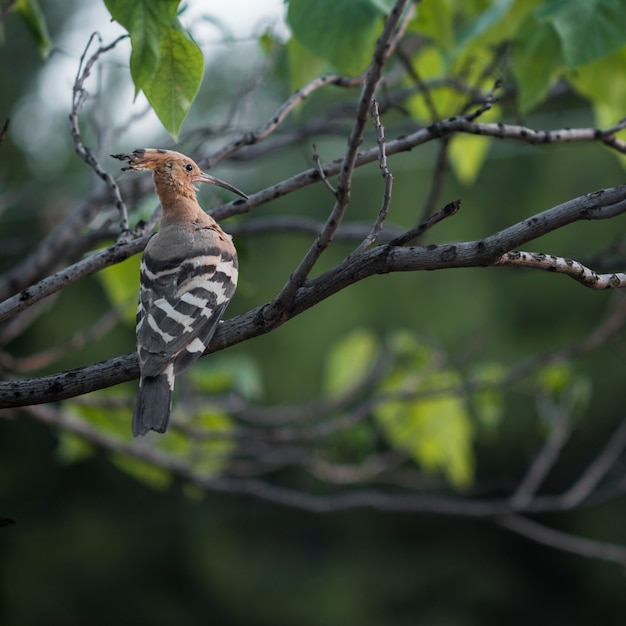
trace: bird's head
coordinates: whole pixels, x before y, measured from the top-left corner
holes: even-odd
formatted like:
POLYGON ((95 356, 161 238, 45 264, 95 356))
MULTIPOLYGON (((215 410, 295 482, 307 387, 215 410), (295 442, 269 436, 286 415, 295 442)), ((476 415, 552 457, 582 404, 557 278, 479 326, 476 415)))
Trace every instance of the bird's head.
POLYGON ((111 157, 128 162, 128 166, 121 170, 149 170, 153 171, 155 185, 161 198, 170 194, 195 198, 195 188, 194 183, 207 183, 222 187, 246 199, 247 195, 231 185, 202 171, 192 159, 176 151, 161 149, 146 148, 134 150, 132 154, 115 154, 111 157))

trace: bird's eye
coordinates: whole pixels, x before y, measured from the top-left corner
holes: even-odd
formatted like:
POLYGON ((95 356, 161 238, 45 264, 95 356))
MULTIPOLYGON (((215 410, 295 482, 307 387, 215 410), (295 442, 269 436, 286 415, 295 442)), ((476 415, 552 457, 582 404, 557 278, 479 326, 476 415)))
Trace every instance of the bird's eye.
POLYGON ((193 167, 192 164, 189 163, 185 165, 185 169, 187 172, 191 172, 193 171, 193 167))

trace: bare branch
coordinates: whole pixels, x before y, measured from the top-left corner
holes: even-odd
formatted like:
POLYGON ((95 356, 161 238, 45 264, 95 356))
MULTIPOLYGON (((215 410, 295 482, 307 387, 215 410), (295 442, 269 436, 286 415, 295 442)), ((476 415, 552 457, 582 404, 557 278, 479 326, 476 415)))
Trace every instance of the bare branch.
POLYGON ((426 232, 445 219, 456 214, 460 208, 461 200, 458 199, 446 205, 436 213, 428 218, 416 227, 397 237, 392 240, 388 245, 395 246, 407 245, 417 239, 426 232))
POLYGON ((212 167, 217 163, 243 147, 256 144, 270 136, 282 123, 291 111, 315 91, 328 85, 332 85, 349 88, 359 86, 365 79, 365 74, 353 78, 349 78, 336 74, 334 75, 325 75, 312 80, 297 91, 281 105, 266 124, 257 131, 244 133, 239 137, 209 156, 198 160, 199 166, 203 168, 212 167))
POLYGON ((519 485, 512 497, 511 502, 513 509, 522 510, 529 505, 541 484, 558 459, 560 452, 568 439, 571 431, 570 426, 569 416, 563 407, 552 403, 550 419, 553 423, 551 432, 546 439, 542 448, 531 464, 526 475, 519 485))
POLYGON ((587 468, 576 482, 562 497, 563 501, 569 506, 576 506, 585 500, 592 492, 616 462, 626 446, 626 421, 625 419, 615 431, 609 441, 596 458, 587 468))
POLYGON ((328 179, 320 162, 319 154, 317 152, 317 148, 316 144, 313 144, 313 153, 312 158, 315 164, 316 169, 318 172, 321 180, 335 198, 337 197, 337 192, 332 185, 328 179))
POLYGON ((622 288, 626 286, 626 273, 598 274, 577 261, 548 254, 518 251, 514 252, 507 252, 494 262, 494 265, 503 265, 536 269, 565 274, 589 288, 601 290, 613 288, 622 288))
POLYGON ((49 366, 63 357, 104 336, 121 319, 118 310, 113 309, 108 311, 89 328, 75 332, 68 340, 36 354, 20 358, 13 358, 9 354, 0 352, 0 362, 5 368, 15 372, 22 373, 41 369, 49 366))
POLYGON ((112 246, 60 271, 0 303, 0 323, 11 316, 24 310, 33 304, 81 279, 109 266, 118 263, 143 250, 150 236, 146 236, 127 242, 118 243, 112 246))
MULTIPOLYGON (((279 317, 264 315, 264 309, 273 303, 264 305, 219 325, 207 354, 269 332, 347 286, 373 275, 394 272, 489 266, 507 251, 578 220, 608 219, 626 212, 626 184, 582 196, 547 210, 480 240, 422 247, 404 247, 393 244, 377 246, 334 268, 302 286, 297 292, 290 307, 282 311, 279 317)), ((0 382, 0 408, 26 405, 63 399, 130 380, 138 376, 137 355, 131 354, 96 365, 37 379, 6 382, 0 382)), ((142 248, 147 240, 136 240, 127 244, 119 244, 97 255, 93 262, 95 267, 105 267, 117 253, 119 261, 142 248)), ((29 299, 31 295, 29 290, 19 295, 0 305, 0 320, 26 306, 20 299, 29 299)), ((45 280, 39 284, 55 291, 63 273, 59 273, 59 277, 49 286, 45 280)), ((76 263, 76 270, 91 272, 76 263)))
POLYGON ((1 144, 3 140, 5 135, 8 130, 9 124, 9 118, 6 118, 2 125, 0 127, 0 142, 1 144))
POLYGON ((510 515, 496 520, 497 524, 541 544, 564 551, 591 558, 614 562, 626 568, 626 547, 575 536, 542 525, 519 515, 510 515))
MULTIPOLYGON (((442 195, 449 170, 449 163, 448 158, 450 138, 445 136, 441 141, 437 153, 429 192, 421 212, 420 221, 418 227, 427 222, 430 217, 434 214, 436 207, 440 205, 440 200, 442 195)), ((426 229, 410 239, 417 241, 420 236, 429 229, 426 229)))
MULTIPOLYGON (((316 236, 323 226, 323 222, 315 219, 302 216, 274 216, 248 219, 239 223, 228 225, 228 232, 234 236, 241 236, 258 235, 268 233, 275 234, 279 232, 286 232, 299 233, 316 236)), ((333 241, 360 241, 367 237, 371 231, 371 224, 363 222, 344 222, 339 226, 333 241)), ((384 230, 377 236, 380 241, 387 242, 401 235, 403 231, 397 226, 387 223, 384 230)))
POLYGON ((405 16, 405 23, 400 23, 408 0, 397 0, 387 20, 382 33, 377 42, 372 62, 368 70, 356 113, 353 128, 348 141, 348 149, 341 163, 337 188, 337 199, 324 227, 271 306, 265 310, 265 315, 277 317, 292 300, 322 253, 329 245, 337 228, 341 222, 350 201, 352 176, 357 163, 358 148, 362 142, 371 101, 382 76, 382 69, 392 49, 392 38, 404 29, 408 20, 409 12, 405 16))
POLYGON ((385 147, 385 139, 384 128, 380 120, 380 113, 377 100, 373 99, 371 105, 371 111, 376 132, 379 149, 379 165, 385 184, 385 189, 382 204, 376 220, 367 236, 349 257, 352 257, 361 253, 373 244, 377 239, 383 227, 384 222, 387 217, 390 203, 393 184, 393 175, 388 168, 385 147))
POLYGON ((71 126, 71 133, 77 153, 107 185, 120 215, 120 241, 127 239, 129 227, 127 210, 121 195, 120 190, 114 178, 103 169, 93 153, 83 142, 78 123, 78 118, 88 95, 84 85, 86 80, 89 76, 93 67, 101 55, 112 49, 122 40, 128 37, 128 35, 122 35, 108 45, 99 47, 89 59, 85 62, 86 55, 94 39, 100 37, 98 33, 93 33, 90 38, 81 57, 72 92, 72 109, 69 117, 71 126))

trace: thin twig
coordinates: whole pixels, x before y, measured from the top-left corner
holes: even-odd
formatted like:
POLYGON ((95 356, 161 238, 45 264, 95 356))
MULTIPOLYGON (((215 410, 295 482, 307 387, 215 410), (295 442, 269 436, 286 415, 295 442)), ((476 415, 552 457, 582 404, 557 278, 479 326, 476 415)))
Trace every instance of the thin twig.
POLYGON ((322 76, 312 80, 297 91, 282 104, 278 108, 267 123, 257 130, 243 133, 236 139, 227 144, 209 156, 198 160, 199 166, 203 168, 211 168, 217 163, 243 147, 253 145, 267 138, 281 125, 290 112, 315 91, 329 85, 351 88, 361 85, 366 77, 365 73, 353 78, 335 74, 322 76))
POLYGON ((591 464, 589 465, 580 477, 562 497, 562 500, 569 506, 576 506, 585 500, 597 486, 607 473, 614 465, 626 446, 626 420, 623 420, 619 427, 617 428, 608 442, 591 464))
POLYGON ((325 249, 329 246, 350 202, 352 177, 357 163, 358 149, 362 141, 367 121, 370 104, 382 75, 382 70, 393 48, 392 41, 395 35, 397 41, 406 27, 411 11, 404 12, 408 0, 397 0, 387 20, 382 33, 379 37, 360 97, 351 134, 348 143, 348 149, 341 162, 337 187, 337 199, 322 230, 272 304, 264 310, 264 315, 269 318, 276 318, 292 301, 297 291, 304 283, 313 267, 325 249))
POLYGON ((465 115, 465 119, 473 123, 475 120, 486 112, 490 110, 497 101, 495 95, 496 91, 501 87, 502 83, 501 79, 495 80, 495 82, 491 90, 486 95, 480 106, 472 113, 465 115))
POLYGON ((626 568, 626 547, 579 537, 550 528, 524 517, 517 515, 509 515, 496 519, 497 524, 541 544, 564 551, 591 558, 614 562, 626 568))
POLYGON ((0 128, 0 143, 2 143, 9 126, 9 118, 6 118, 6 119, 0 128))
POLYGON ((70 339, 51 348, 27 357, 15 358, 6 353, 0 353, 0 362, 5 368, 17 373, 21 373, 39 370, 52 364, 71 353, 99 339, 109 331, 120 319, 119 310, 113 309, 108 311, 88 329, 78 331, 72 335, 70 339))
POLYGON ((385 135, 384 128, 380 120, 380 113, 377 101, 372 98, 371 111, 379 149, 379 165, 382 176, 385 182, 385 189, 382 204, 377 217, 368 235, 352 253, 349 258, 351 258, 361 253, 373 244, 377 239, 382 229, 388 214, 391 198, 394 177, 388 168, 385 147, 385 135))
POLYGON ((570 426, 569 416, 565 408, 554 403, 549 408, 551 413, 552 429, 539 453, 534 459, 511 499, 512 507, 517 510, 522 510, 527 508, 545 478, 556 462, 562 449, 569 437, 571 431, 570 426))
POLYGON ((449 203, 416 227, 408 231, 389 242, 389 246, 403 246, 408 244, 422 235, 440 222, 456 214, 460 210, 461 200, 458 199, 449 203))
POLYGON ((313 151, 312 158, 315 164, 316 170, 318 171, 320 178, 325 185, 329 190, 333 196, 333 197, 337 198, 337 191, 333 187, 327 177, 321 164, 316 144, 312 144, 313 151))
MULTIPOLYGON (((442 195, 449 169, 449 163, 448 158, 450 141, 451 137, 443 137, 439 144, 433 172, 431 185, 428 195, 421 211, 420 224, 426 222, 433 214, 436 207, 440 205, 442 195)), ((419 234, 424 234, 425 231, 419 234)))
MULTIPOLYGON (((468 122, 463 116, 446 119, 412 133, 393 140, 388 140, 386 144, 387 157, 407 151, 445 136, 452 135, 459 132, 493 137, 500 139, 511 139, 534 145, 550 145, 563 143, 603 141, 603 132, 593 128, 562 129, 549 131, 538 131, 522 126, 493 123, 468 122)), ((321 181, 317 169, 313 167, 269 187, 249 197, 248 201, 236 200, 211 211, 211 215, 218 220, 249 212, 258 207, 306 186, 321 181)), ((358 153, 355 166, 359 167, 377 161, 379 157, 379 150, 377 146, 358 153)), ((337 160, 321 165, 327 177, 338 175, 342 167, 342 160, 337 160)), ((626 141, 622 151, 617 144, 609 146, 626 154, 626 141)))
POLYGON ((71 128, 71 133, 76 151, 86 164, 90 166, 97 176, 103 180, 109 189, 120 216, 120 233, 118 241, 123 241, 129 239, 129 229, 128 214, 119 187, 113 177, 103 169, 92 151, 83 142, 79 126, 78 119, 80 113, 89 94, 84 86, 86 80, 89 76, 94 65, 101 55, 113 49, 121 40, 125 39, 129 35, 122 35, 106 46, 100 46, 89 59, 85 61, 88 50, 96 37, 101 41, 99 33, 92 33, 80 59, 79 65, 72 92, 72 109, 69 117, 71 128))
MULTIPOLYGON (((375 246, 347 263, 343 262, 307 283, 297 293, 290 307, 283 310, 279 317, 269 317, 264 314, 271 302, 220 324, 207 352, 214 352, 269 332, 348 286, 373 275, 385 273, 488 266, 501 257, 504 252, 577 221, 609 219, 626 212, 626 185, 591 193, 574 199, 535 215, 480 240, 423 247, 406 247, 398 245, 375 246)), ((136 352, 106 362, 38 379, 4 382, 0 382, 0 408, 59 400, 130 380, 138 375, 136 352)), ((105 251, 105 258, 96 260, 103 267, 113 262, 107 253, 125 258, 142 249, 148 238, 144 238, 105 251)), ((19 294, 4 303, 0 303, 0 321, 11 314, 28 306, 19 294)), ((58 276, 52 285, 39 283, 38 290, 44 287, 50 293, 61 289, 64 278, 58 276)), ((23 298, 28 299, 31 291, 25 290, 23 298)), ((585 348, 577 345, 576 350, 585 348)))

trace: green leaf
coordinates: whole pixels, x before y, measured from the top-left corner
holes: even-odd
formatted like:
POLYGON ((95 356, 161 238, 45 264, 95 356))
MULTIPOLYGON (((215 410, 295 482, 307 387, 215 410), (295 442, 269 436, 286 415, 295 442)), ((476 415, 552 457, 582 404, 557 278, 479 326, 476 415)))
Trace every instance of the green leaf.
POLYGON ((378 8, 381 13, 388 15, 392 10, 395 4, 396 0, 369 0, 370 4, 378 8))
POLYGON ((361 422, 350 427, 331 432, 317 450, 317 454, 323 459, 342 464, 351 463, 358 464, 363 463, 365 459, 376 451, 379 442, 379 438, 369 422, 361 422))
POLYGON ((502 365, 495 363, 479 363, 472 369, 470 379, 472 384, 489 387, 473 392, 471 398, 474 413, 480 427, 492 432, 502 419, 504 415, 504 393, 498 388, 507 373, 502 365))
POLYGON ((189 450, 185 457, 197 472, 207 475, 213 475, 218 474, 224 470, 232 453, 236 446, 234 438, 228 436, 234 432, 236 425, 229 416, 220 412, 202 411, 193 417, 192 422, 193 426, 198 427, 214 437, 203 440, 194 440, 190 443, 189 450))
MULTIPOLYGON (((607 128, 615 124, 624 117, 626 97, 626 75, 624 71, 626 67, 626 49, 623 48, 609 56, 580 67, 571 73, 569 79, 574 88, 591 102, 595 115, 596 126, 600 128, 607 128)), ((623 163, 626 163, 624 156, 619 155, 623 163)))
POLYGON ((289 0, 287 20, 295 38, 317 56, 329 62, 340 72, 354 76, 364 71, 369 65, 376 40, 382 29, 383 5, 369 0, 343 0, 339 3, 335 0, 289 0))
POLYGON ((159 47, 160 61, 157 71, 141 85, 148 100, 161 122, 174 139, 177 139, 182 124, 199 89, 204 70, 204 62, 202 52, 194 41, 178 25, 169 29, 159 47))
POLYGON ((458 36, 458 46, 462 49, 466 47, 469 41, 476 39, 486 34, 494 25, 499 24, 508 13, 514 3, 514 0, 493 0, 490 4, 489 8, 479 13, 476 18, 469 23, 458 36))
POLYGON ((592 383, 589 377, 576 374, 570 362, 559 362, 544 366, 537 372, 536 377, 539 390, 550 397, 555 402, 563 406, 568 415, 581 415, 588 408, 592 393, 592 383))
POLYGON ((325 366, 323 388, 325 393, 332 396, 343 394, 356 386, 365 378, 372 367, 373 362, 379 349, 378 341, 372 332, 361 328, 352 332, 335 345, 330 352, 325 366))
MULTIPOLYGON (((407 99, 405 105, 414 118, 425 123, 430 123, 434 121, 431 106, 433 107, 438 118, 446 117, 457 112, 456 104, 460 101, 459 94, 455 92, 448 86, 444 85, 428 91, 428 102, 425 93, 418 91, 407 99)), ((438 47, 430 46, 424 46, 411 61, 419 70, 420 77, 424 81, 442 77, 445 72, 444 54, 438 47)))
POLYGON ((20 14, 37 45, 38 51, 43 60, 47 58, 52 48, 52 43, 50 39, 44 14, 42 12, 37 0, 17 0, 11 10, 20 14))
POLYGON ((160 55, 160 44, 174 23, 176 17, 176 13, 180 0, 134 0, 130 2, 126 0, 104 0, 113 20, 117 21, 128 31, 131 38, 132 50, 130 60, 130 70, 137 94, 155 73, 159 65, 160 55))
POLYGON ((416 32, 423 36, 430 38, 439 43, 445 50, 451 50, 455 47, 454 14, 450 0, 441 0, 437 2, 420 3, 417 7, 417 15, 416 19, 412 20, 409 26, 409 30, 416 32))
POLYGON ((521 112, 527 112, 539 103, 546 95, 550 87, 559 75, 563 73, 565 66, 562 54, 560 41, 552 25, 548 22, 538 23, 533 16, 529 16, 522 26, 517 34, 513 51, 513 64, 520 92, 519 101, 521 112))
MULTIPOLYGON (((464 402, 459 396, 442 393, 415 400, 391 400, 377 407, 375 415, 390 444, 409 453, 416 462, 426 469, 431 471, 440 470, 445 474, 450 483, 460 488, 468 486, 472 482, 474 473, 473 436, 473 427, 464 402)), ((415 391, 433 391, 459 385, 462 381, 457 373, 449 371, 433 372, 421 379, 416 387, 415 391)))
POLYGON ((329 72, 331 69, 326 61, 314 55, 309 49, 304 46, 295 38, 291 38, 285 45, 285 49, 287 54, 289 71, 289 81, 293 91, 297 90, 305 84, 317 77, 329 72))
POLYGON ((122 262, 108 267, 95 274, 102 285, 110 302, 120 313, 124 322, 134 325, 136 313, 139 290, 140 255, 135 255, 122 262))
POLYGON ((562 44, 565 61, 570 68, 579 66, 608 55, 626 44, 626 2, 622 0, 549 0, 535 12, 538 21, 550 23, 558 34, 562 44))
POLYGON ((537 381, 541 390, 550 395, 557 396, 561 394, 572 383, 573 377, 573 370, 571 364, 567 362, 559 362, 543 366, 537 373, 537 381))
POLYGON ((79 462, 84 460, 92 456, 94 452, 92 444, 85 439, 67 431, 58 431, 58 444, 55 452, 58 459, 62 462, 68 464, 79 462))
POLYGON ((108 398, 124 402, 128 398, 128 403, 127 407, 116 407, 114 411, 104 401, 101 405, 95 404, 91 405, 83 404, 69 400, 63 403, 64 409, 76 417, 85 421, 99 430, 122 440, 128 439, 130 435, 130 425, 132 413, 130 400, 127 396, 121 396, 113 393, 109 390, 102 390, 93 394, 94 398, 108 399, 108 398))
POLYGON ((449 148, 449 156, 451 165, 453 170, 460 182, 467 185, 471 185, 475 180, 487 156, 491 142, 489 138, 484 136, 465 134, 452 137, 449 148))
POLYGON ((231 391, 235 391, 243 397, 249 400, 257 400, 263 397, 264 387, 261 372, 256 361, 252 357, 245 355, 224 355, 220 354, 201 359, 188 373, 189 380, 196 390, 206 395, 222 394, 231 391))
POLYGON ((124 472, 128 474, 137 480, 155 489, 165 489, 171 482, 172 478, 170 472, 167 470, 140 459, 126 455, 120 454, 113 454, 111 457, 112 462, 124 472))

